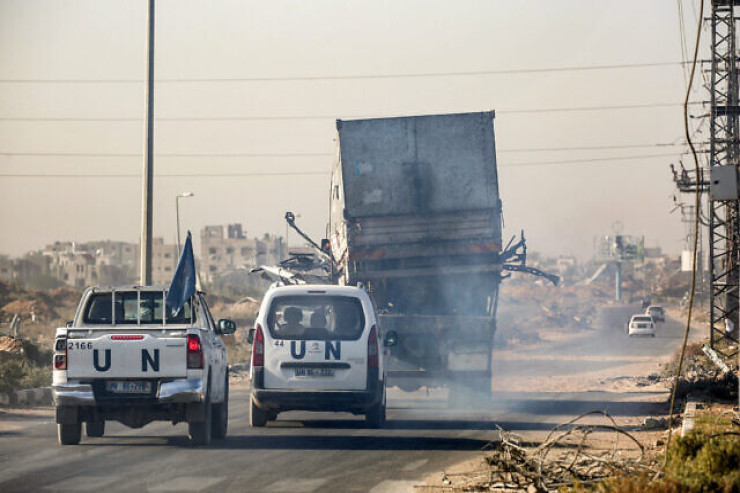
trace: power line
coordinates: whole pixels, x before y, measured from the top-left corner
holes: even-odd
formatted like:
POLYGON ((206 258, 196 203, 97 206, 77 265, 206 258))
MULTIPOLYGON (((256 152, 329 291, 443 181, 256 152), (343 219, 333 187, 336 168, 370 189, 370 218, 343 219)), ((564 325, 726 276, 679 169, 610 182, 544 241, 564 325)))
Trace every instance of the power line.
MULTIPOLYGON (((202 122, 256 121, 271 120, 334 120, 338 118, 336 115, 278 115, 274 116, 263 115, 259 116, 237 116, 203 117, 188 116, 178 117, 162 117, 156 118, 156 122, 179 122, 183 121, 202 122)), ((683 103, 644 103, 646 104, 616 105, 530 109, 496 110, 496 114, 524 114, 558 112, 598 111, 640 109, 664 107, 682 107, 683 103)), ((143 122, 143 117, 0 117, 0 122, 78 122, 82 123, 113 122, 130 122, 139 123, 143 122)), ((389 115, 346 115, 339 118, 343 119, 384 118, 389 115)), ((692 102, 691 105, 700 105, 704 102, 692 102)))
MULTIPOLYGON (((155 174, 155 178, 209 178, 232 177, 256 177, 279 176, 295 176, 328 175, 329 171, 288 171, 284 172, 257 172, 225 173, 202 173, 180 174, 155 174)), ((142 174, 130 173, 109 174, 97 173, 78 173, 62 174, 58 173, 54 174, 36 173, 1 173, 0 178, 136 178, 140 179, 142 174)))
MULTIPOLYGON (((161 158, 278 158, 329 157, 336 155, 330 152, 266 153, 232 152, 230 153, 159 153, 154 156, 161 158)), ((523 148, 497 149, 496 152, 500 154, 509 153, 520 153, 566 151, 585 151, 654 148, 675 147, 683 146, 683 143, 656 143, 652 144, 634 144, 589 146, 555 147, 523 148)), ((96 153, 74 152, 4 152, 0 151, 0 157, 53 157, 108 158, 138 158, 142 157, 141 153, 96 153)))
POLYGON ((537 166, 552 166, 557 165, 580 164, 592 162, 622 161, 629 160, 634 160, 658 158, 675 157, 676 153, 671 153, 669 154, 657 154, 637 155, 617 157, 591 158, 547 161, 531 162, 525 162, 506 164, 499 164, 498 167, 514 167, 537 166))
MULTIPOLYGON (((675 157, 675 153, 669 154, 658 154, 636 155, 616 157, 579 159, 544 161, 509 163, 499 164, 499 167, 507 167, 511 168, 533 166, 549 166, 579 164, 616 161, 652 159, 658 158, 675 157)), ((179 173, 163 174, 155 175, 159 178, 203 178, 276 176, 289 176, 328 175, 330 171, 282 171, 278 172, 235 172, 213 173, 193 173, 185 174, 179 173)), ((1 173, 0 178, 140 178, 140 174, 132 173, 113 174, 93 173, 48 174, 44 173, 1 173)))
POLYGON ((605 150, 630 149, 648 148, 677 147, 684 146, 684 143, 657 143, 653 144, 637 144, 615 145, 587 146, 566 147, 532 148, 522 148, 500 149, 495 150, 498 153, 518 153, 541 152, 564 151, 582 151, 605 150))
MULTIPOLYGON (((282 158, 305 157, 322 157, 333 156, 333 153, 159 153, 154 156, 164 158, 240 158, 244 157, 257 158, 282 158)), ((142 153, 87 153, 39 152, 0 152, 0 157, 80 157, 103 158, 142 158, 142 153)))
MULTIPOLYGON (((361 80, 411 78, 420 78, 472 76, 548 73, 576 71, 588 71, 643 68, 673 66, 682 66, 684 62, 649 62, 643 63, 557 67, 477 71, 424 72, 420 73, 374 74, 349 74, 306 76, 237 77, 211 78, 164 78, 154 81, 158 83, 211 83, 303 81, 342 80, 361 80)), ((145 81, 137 79, 0 79, 0 83, 11 84, 46 84, 50 83, 69 84, 139 84, 145 81)))

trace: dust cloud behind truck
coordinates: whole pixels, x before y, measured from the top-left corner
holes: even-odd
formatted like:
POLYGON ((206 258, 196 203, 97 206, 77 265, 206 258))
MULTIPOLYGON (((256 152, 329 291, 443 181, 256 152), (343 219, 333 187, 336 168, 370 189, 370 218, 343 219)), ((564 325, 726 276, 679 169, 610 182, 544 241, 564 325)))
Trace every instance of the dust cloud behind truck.
POLYGON ((398 342, 392 348, 388 364, 389 383, 407 390, 428 386, 458 382, 452 389, 471 390, 489 395, 491 389, 491 362, 498 293, 504 259, 502 254, 501 201, 499 197, 492 112, 337 121, 337 159, 332 173, 329 239, 338 282, 351 285, 362 283, 370 289, 380 312, 380 323, 384 332, 396 331, 398 342))

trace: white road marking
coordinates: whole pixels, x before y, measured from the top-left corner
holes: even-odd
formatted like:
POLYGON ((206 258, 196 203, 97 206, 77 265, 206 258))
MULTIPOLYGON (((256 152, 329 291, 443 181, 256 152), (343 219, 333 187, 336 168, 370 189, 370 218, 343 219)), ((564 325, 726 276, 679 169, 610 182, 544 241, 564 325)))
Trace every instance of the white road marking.
POLYGON ((67 479, 47 486, 44 489, 56 491, 93 491, 98 490, 110 484, 117 482, 123 478, 115 476, 81 476, 67 479))
POLYGON ((424 483, 420 481, 406 480, 385 480, 373 487, 369 493, 410 493, 414 491, 414 487, 423 485, 424 483))
POLYGON ((172 492, 186 491, 190 492, 203 490, 225 479, 221 477, 178 477, 158 485, 152 486, 148 488, 149 491, 158 492, 163 492, 174 491, 172 492))
POLYGON ((263 490, 272 493, 311 493, 315 491, 325 484, 329 479, 319 478, 317 479, 297 479, 293 480, 289 479, 276 481, 268 486, 263 490))
POLYGON ((407 464, 401 469, 404 471, 412 471, 421 467, 430 461, 427 459, 422 459, 420 460, 414 461, 407 464))

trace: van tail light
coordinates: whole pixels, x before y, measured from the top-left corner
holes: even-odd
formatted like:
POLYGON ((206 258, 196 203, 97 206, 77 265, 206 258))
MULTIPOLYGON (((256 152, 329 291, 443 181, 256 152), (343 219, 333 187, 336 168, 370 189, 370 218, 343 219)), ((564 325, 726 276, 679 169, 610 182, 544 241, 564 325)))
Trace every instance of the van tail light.
POLYGON ((187 369, 203 369, 203 355, 201 343, 198 335, 192 334, 188 334, 187 339, 187 369))
POLYGON ((65 337, 56 338, 54 350, 55 351, 54 358, 54 370, 67 370, 67 339, 65 335, 65 337))
POLYGON ((263 332, 261 326, 257 324, 253 343, 252 362, 252 367, 264 367, 264 337, 263 332))
POLYGON ((371 329, 368 340, 368 367, 375 368, 379 367, 379 352, 377 330, 375 325, 371 329))

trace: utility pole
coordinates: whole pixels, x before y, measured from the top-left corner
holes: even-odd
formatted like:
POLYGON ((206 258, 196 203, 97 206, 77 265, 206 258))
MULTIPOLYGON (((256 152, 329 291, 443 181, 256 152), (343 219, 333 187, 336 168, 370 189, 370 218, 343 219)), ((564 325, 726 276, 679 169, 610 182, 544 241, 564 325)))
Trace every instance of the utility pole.
POLYGON ((152 252, 153 210, 153 140, 154 118, 154 44, 155 22, 155 0, 148 0, 147 80, 146 101, 145 154, 142 179, 142 222, 141 245, 140 280, 141 285, 151 285, 152 277, 152 266, 151 262, 152 252))
MULTIPOLYGON (((727 337, 736 343, 738 338, 740 281, 740 202, 738 194, 738 171, 740 163, 740 103, 736 30, 737 18, 735 7, 740 4, 739 0, 711 0, 711 31, 710 110, 710 133, 709 168, 700 169, 698 174, 681 166, 679 171, 671 165, 674 181, 680 192, 689 194, 708 193, 708 203, 710 298, 710 347, 725 357, 732 357, 735 353, 727 354, 717 345, 727 337), (725 330, 727 324, 736 327, 732 334, 726 335, 725 330)), ((701 210, 694 210, 692 214, 701 214, 701 210)))
POLYGON ((711 289, 710 326, 710 346, 716 350, 718 342, 725 338, 726 321, 730 320, 735 328, 732 337, 737 341, 740 270, 738 259, 740 243, 740 211, 737 193, 737 173, 740 155, 740 127, 737 122, 740 112, 738 86, 738 61, 736 41, 736 17, 735 10, 736 0, 713 0, 711 8, 711 42, 710 171, 712 186, 710 190, 710 224, 709 233, 711 289), (724 193, 714 184, 720 182, 722 176, 731 178, 724 181, 735 185, 734 193, 724 193))

